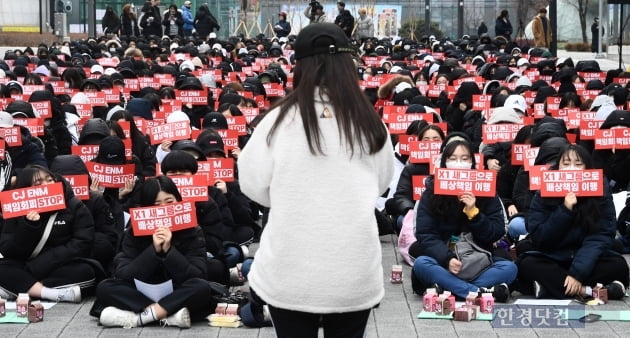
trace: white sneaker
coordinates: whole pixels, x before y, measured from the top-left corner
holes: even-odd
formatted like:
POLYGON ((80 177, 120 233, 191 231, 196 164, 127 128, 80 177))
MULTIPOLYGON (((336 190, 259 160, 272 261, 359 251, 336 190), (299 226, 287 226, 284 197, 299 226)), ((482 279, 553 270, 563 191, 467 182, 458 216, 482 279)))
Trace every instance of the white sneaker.
POLYGON ((63 302, 80 303, 81 301, 81 291, 80 287, 75 285, 75 286, 59 289, 59 294, 56 300, 56 302, 63 302))
POLYGON ((190 315, 188 309, 184 307, 175 313, 160 321, 162 326, 175 326, 181 328, 191 328, 191 322, 190 315))
POLYGON ((132 328, 137 326, 138 314, 131 311, 122 310, 115 307, 110 306, 105 308, 101 313, 99 320, 101 325, 108 327, 113 327, 132 328))

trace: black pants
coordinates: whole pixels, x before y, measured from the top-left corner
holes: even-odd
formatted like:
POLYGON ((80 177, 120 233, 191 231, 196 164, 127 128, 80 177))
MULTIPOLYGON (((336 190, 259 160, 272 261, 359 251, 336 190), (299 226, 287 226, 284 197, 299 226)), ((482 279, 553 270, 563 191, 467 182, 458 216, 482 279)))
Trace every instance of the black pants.
MULTIPOLYGON (((188 308, 192 320, 200 320, 204 318, 214 311, 217 304, 212 302, 211 291, 209 284, 206 280, 198 278, 191 278, 179 285, 174 285, 172 293, 157 302, 170 315, 178 311, 184 307, 188 308)), ((102 308, 112 306, 124 310, 140 313, 148 306, 155 302, 148 298, 136 289, 135 285, 131 282, 113 278, 109 278, 98 284, 96 291, 96 300, 102 308)))
POLYGON ((325 338, 362 338, 367 324, 371 309, 354 312, 322 314, 318 314, 287 310, 269 306, 271 317, 278 338, 303 338, 318 337, 318 331, 320 324, 323 326, 325 338))
MULTIPOLYGON (((571 262, 559 262, 543 256, 526 255, 518 265, 518 275, 519 283, 525 286, 532 286, 534 281, 539 282, 543 288, 547 297, 559 299, 566 298, 564 284, 565 279, 569 273, 571 262)), ((605 285, 617 280, 628 286, 629 272, 628 266, 625 260, 622 256, 605 256, 599 258, 593 270, 586 280, 581 281, 584 286, 594 286, 598 283, 605 285)))
POLYGON ((0 287, 12 294, 25 293, 38 281, 42 283, 45 287, 63 287, 77 285, 84 289, 90 287, 94 287, 95 274, 93 269, 90 264, 83 262, 70 262, 58 268, 53 270, 45 277, 39 280, 33 276, 26 266, 24 262, 10 259, 2 259, 0 262, 0 287))

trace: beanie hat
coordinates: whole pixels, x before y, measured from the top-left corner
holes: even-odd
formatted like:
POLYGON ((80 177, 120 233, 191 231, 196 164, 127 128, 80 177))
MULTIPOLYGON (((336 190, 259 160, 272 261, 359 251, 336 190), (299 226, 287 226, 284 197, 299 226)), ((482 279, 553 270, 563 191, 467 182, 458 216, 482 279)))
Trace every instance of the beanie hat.
POLYGON ((295 59, 299 60, 306 57, 322 54, 352 53, 355 51, 350 42, 341 28, 335 24, 331 23, 320 23, 316 25, 309 25, 301 30, 297 37, 294 45, 295 55, 295 59))
POLYGON ((126 110, 130 112, 134 116, 141 117, 147 120, 153 120, 152 111, 152 105, 147 99, 141 98, 133 98, 127 103, 126 110))

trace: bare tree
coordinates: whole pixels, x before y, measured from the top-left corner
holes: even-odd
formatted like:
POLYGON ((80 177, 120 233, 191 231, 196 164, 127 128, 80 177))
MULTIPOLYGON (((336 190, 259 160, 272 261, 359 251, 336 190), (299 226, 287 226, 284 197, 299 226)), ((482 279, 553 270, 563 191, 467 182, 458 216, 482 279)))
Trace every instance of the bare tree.
POLYGON ((582 39, 584 43, 588 42, 586 27, 587 29, 586 15, 588 8, 589 0, 566 0, 569 5, 575 8, 578 12, 580 23, 581 30, 582 34, 582 39))

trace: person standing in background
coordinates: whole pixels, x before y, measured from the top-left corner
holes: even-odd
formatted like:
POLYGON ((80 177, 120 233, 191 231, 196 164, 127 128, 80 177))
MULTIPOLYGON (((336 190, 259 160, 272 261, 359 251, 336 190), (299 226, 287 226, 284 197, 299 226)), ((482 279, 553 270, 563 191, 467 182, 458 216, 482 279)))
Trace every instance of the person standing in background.
POLYGON ((484 34, 488 32, 488 29, 484 21, 481 21, 481 22, 478 28, 477 32, 477 36, 479 36, 479 37, 484 34))
POLYGON ((591 27, 592 39, 591 50, 594 54, 598 52, 598 47, 600 39, 600 37, 603 37, 605 33, 605 28, 601 27, 600 22, 598 17, 595 17, 593 23, 591 27))
POLYGON ((122 7, 121 22, 121 35, 129 37, 134 36, 138 36, 139 34, 138 21, 135 13, 132 8, 132 4, 126 4, 122 7))
POLYGON ((184 21, 183 27, 183 31, 184 37, 187 37, 192 36, 192 32, 194 27, 193 22, 194 24, 194 18, 191 11, 191 1, 185 1, 183 6, 181 8, 183 21, 184 21))
POLYGON ((107 35, 112 34, 118 35, 121 27, 121 21, 115 12, 112 6, 107 6, 106 11, 102 19, 102 24, 103 34, 107 36, 107 35))
POLYGON ((547 9, 543 7, 538 11, 538 15, 533 18, 532 23, 532 31, 534 36, 535 42, 535 47, 540 47, 549 48, 551 44, 552 39, 551 28, 551 24, 550 20, 546 17, 547 13, 547 9))
POLYGON ((286 20, 287 18, 287 13, 283 11, 278 14, 278 16, 279 20, 274 27, 274 29, 275 33, 278 38, 283 37, 285 37, 289 35, 291 31, 291 27, 290 23, 286 20))
POLYGON ((511 41, 511 35, 513 31, 512 25, 509 19, 509 15, 508 10, 504 9, 497 18, 495 24, 495 37, 501 36, 505 37, 509 41, 511 41))
POLYGON ((210 33, 214 32, 214 28, 218 31, 220 30, 220 26, 215 18, 210 11, 207 4, 204 4, 199 7, 194 20, 194 26, 200 38, 207 39, 210 33))
POLYGON ((345 3, 341 1, 337 2, 337 6, 339 13, 335 20, 335 24, 339 25, 349 39, 351 37, 354 26, 355 18, 351 15, 350 11, 345 9, 345 3))
POLYGON ((356 35, 356 39, 362 41, 362 40, 370 38, 374 36, 374 27, 373 23, 372 18, 367 15, 367 8, 360 8, 358 12, 359 16, 356 21, 357 22, 357 26, 355 34, 356 35))
POLYGON ((164 33, 172 39, 176 36, 183 36, 183 27, 184 21, 182 15, 178 10, 176 4, 171 4, 168 9, 164 16, 162 21, 162 25, 166 27, 166 29, 164 33))

